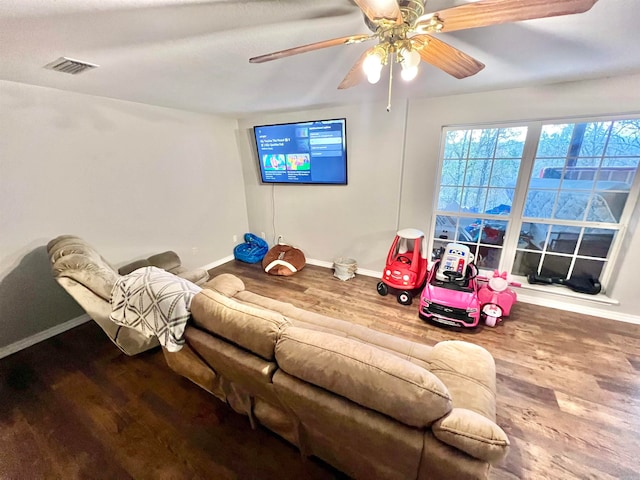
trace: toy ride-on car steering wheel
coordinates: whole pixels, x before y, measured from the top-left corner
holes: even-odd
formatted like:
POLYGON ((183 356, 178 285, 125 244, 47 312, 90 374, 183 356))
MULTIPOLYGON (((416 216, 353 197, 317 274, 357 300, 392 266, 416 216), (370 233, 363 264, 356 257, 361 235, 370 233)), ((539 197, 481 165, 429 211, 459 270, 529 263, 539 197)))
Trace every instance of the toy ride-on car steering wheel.
POLYGON ((459 280, 463 278, 462 274, 456 271, 451 270, 447 270, 441 273, 447 278, 449 282, 459 280))
POLYGON ((399 255, 396 259, 398 261, 399 261, 404 264, 411 264, 411 259, 408 257, 403 255, 399 255))

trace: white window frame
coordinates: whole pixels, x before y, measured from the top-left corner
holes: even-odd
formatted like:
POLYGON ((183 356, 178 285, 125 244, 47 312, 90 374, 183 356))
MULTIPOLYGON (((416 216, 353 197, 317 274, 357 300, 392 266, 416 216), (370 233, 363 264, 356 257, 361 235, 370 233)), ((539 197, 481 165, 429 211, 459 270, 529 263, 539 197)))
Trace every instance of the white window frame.
MULTIPOLYGON (((526 127, 527 132, 512 204, 509 215, 496 216, 496 219, 507 221, 508 225, 503 242, 499 270, 511 272, 515 260, 521 225, 525 223, 536 222, 547 224, 585 227, 585 222, 552 218, 522 219, 531 175, 534 167, 538 145, 543 126, 549 124, 572 124, 640 119, 640 113, 632 114, 589 117, 558 118, 530 121, 514 121, 495 123, 473 124, 463 124, 443 126, 441 132, 438 167, 436 172, 434 190, 434 209, 431 216, 429 232, 429 251, 433 250, 437 216, 450 216, 456 218, 481 218, 486 214, 438 211, 438 202, 440 191, 447 132, 458 130, 488 129, 526 127)), ((640 166, 639 166, 618 223, 589 223, 588 228, 601 228, 617 231, 607 256, 600 279, 604 293, 610 285, 613 274, 613 268, 620 260, 623 242, 640 193, 640 166)), ((564 295, 572 297, 581 296, 563 288, 564 295)), ((515 281, 520 281, 524 286, 527 282, 525 277, 513 276, 515 281)), ((481 274, 488 274, 488 270, 481 270, 481 274)), ((590 294, 583 296, 592 298, 590 294)), ((576 261, 574 254, 572 262, 576 261)))

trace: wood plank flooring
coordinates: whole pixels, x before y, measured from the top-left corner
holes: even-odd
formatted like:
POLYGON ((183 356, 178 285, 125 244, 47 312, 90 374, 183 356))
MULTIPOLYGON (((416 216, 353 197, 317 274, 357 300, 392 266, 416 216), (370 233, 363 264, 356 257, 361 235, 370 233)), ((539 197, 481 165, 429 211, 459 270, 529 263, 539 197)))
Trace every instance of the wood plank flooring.
MULTIPOLYGON (((319 460, 302 460, 296 449, 264 428, 252 431, 248 421, 204 391, 169 370, 159 349, 130 358, 120 353, 95 323, 91 322, 0 360, 0 479, 336 479, 344 476, 319 460)), ((408 307, 398 304, 393 296, 381 297, 376 293, 374 278, 358 276, 344 283, 333 276, 331 270, 310 265, 293 277, 274 277, 264 274, 258 266, 233 261, 212 270, 212 275, 231 272, 241 277, 249 290, 312 310, 430 345, 445 339, 463 339, 486 347, 496 359, 498 388, 498 421, 512 441, 509 457, 490 474, 492 479, 640 479, 640 326, 519 303, 512 310, 511 317, 494 329, 483 327, 474 332, 448 330, 424 323, 417 315, 417 304, 408 307)))

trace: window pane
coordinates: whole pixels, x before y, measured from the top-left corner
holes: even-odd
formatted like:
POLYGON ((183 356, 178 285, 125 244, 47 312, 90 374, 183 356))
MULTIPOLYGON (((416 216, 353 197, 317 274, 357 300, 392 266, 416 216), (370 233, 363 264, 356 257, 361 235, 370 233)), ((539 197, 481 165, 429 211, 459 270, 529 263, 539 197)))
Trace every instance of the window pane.
POLYGON ((503 249, 491 247, 481 246, 479 248, 479 254, 475 264, 479 267, 492 270, 499 268, 500 258, 503 249))
POLYGON ((439 193, 438 206, 438 210, 444 211, 448 211, 457 212, 460 208, 462 189, 453 187, 442 187, 439 193))
POLYGON ((513 268, 511 273, 514 275, 520 275, 525 276, 531 273, 537 273, 538 267, 540 261, 541 255, 540 253, 532 252, 526 252, 518 250, 516 253, 516 255, 513 268))
POLYGON ((434 243, 432 251, 432 256, 431 260, 434 261, 440 258, 441 258, 442 253, 443 251, 444 253, 447 242, 439 241, 434 241, 434 243))
POLYGON ((614 230, 598 229, 585 229, 581 243, 577 255, 604 258, 606 258, 616 233, 614 230))
POLYGON ((611 127, 611 122, 593 122, 585 125, 583 138, 577 140, 580 144, 579 157, 588 157, 600 156, 603 154, 605 145, 609 134, 609 130, 611 127))
POLYGON ((627 193, 612 193, 600 192, 593 195, 587 219, 589 221, 612 223, 618 223, 628 195, 627 193))
POLYGON ((598 167, 567 167, 565 170, 563 180, 560 186, 561 189, 566 190, 587 190, 589 191, 593 189, 598 172, 598 167))
POLYGON ((535 218, 551 218, 557 193, 555 191, 541 190, 530 190, 527 195, 524 212, 524 217, 535 218))
POLYGON ((477 130, 473 130, 471 134, 471 142, 469 152, 469 158, 492 158, 494 154, 498 135, 500 130, 498 129, 479 129, 477 130))
POLYGON ((506 128, 500 129, 495 155, 496 158, 513 158, 520 159, 522 156, 527 131, 527 127, 517 127, 513 128, 506 128))
POLYGON ((550 225, 546 224, 530 223, 523 223, 521 229, 518 244, 518 248, 525 248, 531 250, 543 250, 545 245, 550 225))
POLYGON ((463 159, 467 157, 470 135, 470 131, 464 130, 457 130, 455 131, 448 131, 445 140, 444 159, 463 159))
POLYGON ((492 160, 469 160, 467 164, 467 171, 464 184, 468 186, 488 186, 491 173, 492 160))
POLYGON ((506 231, 508 223, 505 221, 489 220, 485 220, 483 224, 482 232, 480 242, 484 244, 497 245, 503 245, 506 231))
POLYGON ((482 220, 480 219, 460 218, 460 225, 457 240, 461 242, 477 242, 482 228, 482 220))
POLYGON ((487 189, 483 188, 464 188, 462 196, 461 210, 465 212, 470 212, 475 213, 484 211, 485 202, 487 193, 487 189))
POLYGON ((601 168, 598 175, 596 188, 600 190, 608 189, 617 190, 629 190, 633 182, 638 166, 638 159, 622 158, 607 158, 603 160, 601 168))
POLYGON ((605 262, 601 261, 577 258, 575 263, 573 271, 571 277, 591 276, 595 278, 599 278, 602 272, 605 262))
MULTIPOLYGON (((566 158, 537 158, 535 161, 532 173, 532 182, 536 179, 540 178, 561 179, 562 177, 566 161, 566 158)), ((534 187, 537 185, 533 183, 529 183, 534 187)), ((556 185, 555 181, 552 185, 556 185)))
POLYGON ((544 257, 540 275, 547 277, 554 277, 567 278, 571 264, 572 258, 563 256, 551 255, 549 254, 544 257))
POLYGON ((559 219, 578 220, 583 220, 589 200, 589 194, 576 192, 561 192, 559 196, 554 217, 559 219))
POLYGON ((573 254, 577 246, 581 228, 577 227, 562 226, 554 225, 552 228, 549 243, 548 251, 559 253, 573 254))
POLYGON ((505 186, 513 188, 516 184, 520 166, 520 160, 495 160, 493 163, 493 169, 491 173, 491 177, 489 183, 490 186, 498 187, 505 186))
POLYGON ((487 192, 486 208, 485 213, 496 215, 507 215, 511 212, 512 201, 514 194, 514 190, 510 189, 500 189, 490 188, 487 192))
POLYGON ((459 186, 463 185, 466 164, 466 160, 444 160, 443 165, 441 179, 441 185, 459 186))
POLYGON ((537 157, 566 157, 573 132, 574 124, 559 124, 557 125, 544 125, 541 132, 538 146, 537 157))
POLYGON ((608 157, 615 156, 640 156, 640 120, 623 120, 614 122, 611 131, 611 133, 607 147, 606 154, 608 157))
POLYGON ((457 221, 456 217, 438 215, 436 217, 435 238, 446 240, 452 240, 455 238, 455 234, 457 221))

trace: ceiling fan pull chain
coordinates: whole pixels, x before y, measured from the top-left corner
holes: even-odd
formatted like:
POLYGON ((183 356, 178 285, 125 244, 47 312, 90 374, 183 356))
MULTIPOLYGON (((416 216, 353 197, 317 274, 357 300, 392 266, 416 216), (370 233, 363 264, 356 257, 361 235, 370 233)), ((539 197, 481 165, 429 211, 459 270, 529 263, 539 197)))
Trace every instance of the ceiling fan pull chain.
MULTIPOLYGON (((393 69, 394 59, 390 57, 389 64, 389 78, 388 99, 388 103, 386 108, 387 112, 390 112, 391 106, 391 95, 392 87, 393 73, 393 69)), ((394 55, 393 53, 390 55, 394 55)))

